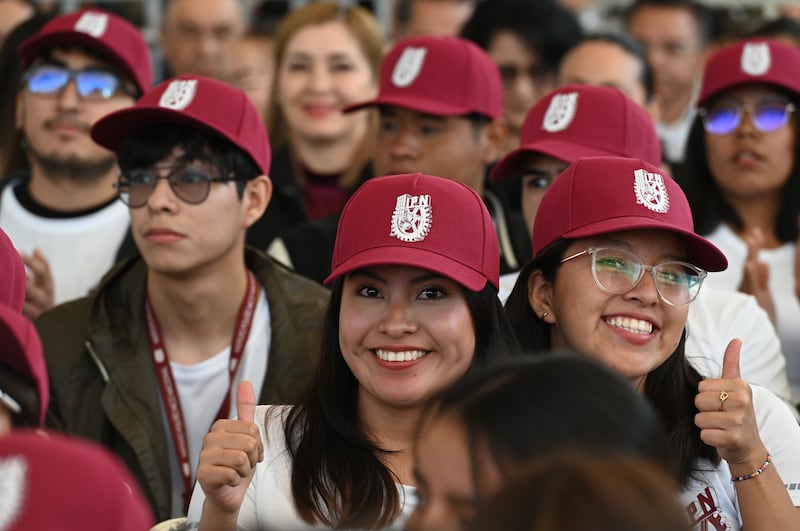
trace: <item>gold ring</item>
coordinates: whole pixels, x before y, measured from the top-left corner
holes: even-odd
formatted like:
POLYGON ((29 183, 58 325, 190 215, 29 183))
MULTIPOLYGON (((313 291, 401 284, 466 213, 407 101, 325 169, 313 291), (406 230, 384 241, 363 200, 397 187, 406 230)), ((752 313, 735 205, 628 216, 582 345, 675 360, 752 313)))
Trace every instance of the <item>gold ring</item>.
POLYGON ((726 391, 722 390, 719 395, 720 403, 719 410, 721 411, 723 410, 724 402, 728 399, 729 395, 726 391))

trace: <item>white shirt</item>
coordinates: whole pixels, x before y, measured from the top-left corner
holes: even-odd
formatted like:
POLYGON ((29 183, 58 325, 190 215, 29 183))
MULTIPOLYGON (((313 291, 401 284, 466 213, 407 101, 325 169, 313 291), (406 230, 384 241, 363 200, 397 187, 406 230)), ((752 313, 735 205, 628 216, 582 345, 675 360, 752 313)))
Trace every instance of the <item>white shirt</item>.
MULTIPOLYGON (((769 265, 769 277, 768 286, 774 302, 777 323, 776 327, 786 361, 786 369, 794 400, 800 400, 800 302, 795 292, 794 260, 795 254, 795 244, 791 242, 774 249, 762 249, 759 253, 759 260, 769 265)), ((747 245, 726 224, 722 224, 706 237, 721 249, 728 259, 729 264, 727 269, 721 272, 709 273, 705 283, 720 289, 737 290, 743 275, 743 269, 747 256, 747 245)))
MULTIPOLYGON (((214 356, 200 363, 191 365, 170 364, 177 389, 187 433, 192 477, 194 483, 203 438, 209 430, 224 399, 226 393, 230 388, 230 408, 227 417, 236 418, 236 392, 239 382, 246 380, 252 382, 256 397, 260 396, 266 371, 271 340, 271 320, 265 290, 261 291, 239 368, 234 377, 233 383, 229 385, 229 374, 230 346, 214 356)), ((184 495, 183 478, 180 470, 176 451, 162 403, 162 414, 169 438, 169 453, 172 489, 172 515, 181 517, 184 513, 183 499, 184 495)))
POLYGON ((17 250, 22 253, 31 254, 38 247, 48 261, 54 284, 54 304, 86 296, 114 263, 116 255, 130 224, 128 207, 118 200, 93 213, 72 218, 48 218, 35 215, 24 208, 17 200, 12 187, 7 185, 0 199, 0 225, 9 236, 17 250))
MULTIPOLYGON (((785 484, 794 506, 800 507, 800 434, 800 429, 787 406, 765 389, 758 386, 752 386, 754 408, 761 438, 773 457, 772 464, 785 484)), ((738 531, 743 528, 739 512, 739 505, 728 464, 723 459, 717 467, 713 467, 707 462, 699 467, 709 469, 696 480, 691 480, 680 496, 681 503, 685 506, 693 525, 692 529, 699 531, 738 531)))
MULTIPOLYGON (((300 531, 329 528, 320 525, 312 526, 303 521, 296 511, 291 489, 291 459, 287 449, 283 429, 284 419, 291 406, 257 406, 255 413, 255 422, 259 427, 264 448, 264 459, 258 463, 251 483, 248 488, 238 516, 237 529, 241 531, 300 531)), ((402 507, 400 515, 386 531, 399 531, 403 529, 408 518, 416 507, 416 489, 410 486, 398 485, 402 507)), ((198 527, 205 497, 199 482, 195 487, 188 513, 189 530, 198 527)))

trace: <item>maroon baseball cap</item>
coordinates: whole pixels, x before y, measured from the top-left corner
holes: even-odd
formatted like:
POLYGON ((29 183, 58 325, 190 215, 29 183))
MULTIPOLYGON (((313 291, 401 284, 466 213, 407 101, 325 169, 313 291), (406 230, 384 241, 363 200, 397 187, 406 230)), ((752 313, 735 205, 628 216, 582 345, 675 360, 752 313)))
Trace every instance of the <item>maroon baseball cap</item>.
POLYGON ((433 176, 416 173, 373 178, 361 185, 345 205, 340 218, 332 261, 332 271, 325 283, 360 268, 381 265, 401 265, 422 268, 438 273, 457 282, 472 291, 481 291, 489 281, 496 289, 499 284, 499 246, 492 219, 482 200, 472 189, 461 183, 433 176))
POLYGON ((523 164, 528 153, 541 153, 569 163, 581 157, 618 156, 644 159, 654 165, 660 165, 662 157, 661 145, 653 121, 643 108, 617 88, 589 85, 568 85, 552 91, 536 103, 527 114, 520 133, 520 147, 510 152, 496 164, 491 173, 493 180, 503 179, 524 170, 523 164))
POLYGON ((49 381, 44 357, 42 344, 38 333, 31 322, 18 311, 0 304, 0 366, 6 366, 33 384, 38 398, 38 411, 24 411, 26 404, 20 397, 14 396, 12 389, 4 389, 0 382, 0 393, 11 396, 23 410, 17 412, 29 418, 35 418, 39 420, 39 425, 43 425, 49 400, 49 381))
POLYGON ((99 51, 117 63, 135 83, 142 94, 151 86, 153 77, 150 52, 148 46, 139 29, 125 19, 99 8, 90 8, 54 18, 46 24, 33 36, 22 42, 19 49, 23 64, 26 68, 38 57, 51 48, 67 45, 76 45, 99 51))
POLYGON ((678 184, 668 176, 662 174, 658 167, 640 159, 616 157, 592 157, 575 160, 548 188, 543 197, 535 218, 532 237, 534 258, 555 241, 563 238, 572 239, 591 237, 618 231, 635 230, 666 230, 680 235, 685 243, 688 261, 709 271, 721 271, 727 267, 727 258, 715 245, 695 233, 691 211, 687 199, 678 184))
POLYGON ((109 114, 97 121, 91 130, 91 137, 100 145, 117 153, 124 138, 149 126, 164 124, 181 124, 211 131, 222 136, 251 156, 253 160, 265 175, 269 174, 271 154, 267 132, 259 113, 243 91, 224 82, 196 75, 183 75, 162 82, 144 94, 135 105, 109 114))
POLYGON ((104 448, 96 444, 55 433, 45 433, 28 430, 14 430, 0 438, 0 498, 3 502, 0 507, 0 528, 4 531, 55 530, 66 531, 147 531, 153 523, 152 511, 146 502, 135 479, 119 459, 104 448))
POLYGON ((460 116, 475 113, 494 119, 499 118, 503 112, 503 96, 502 83, 498 68, 486 52, 472 42, 457 37, 424 35, 407 38, 397 42, 381 63, 379 93, 377 98, 345 108, 345 112, 378 105, 389 105, 407 108, 423 113, 440 116, 460 116))
POLYGON ((800 49, 773 39, 759 37, 744 40, 722 47, 712 54, 706 61, 702 85, 697 105, 702 106, 721 91, 738 85, 754 83, 766 83, 786 89, 796 94, 800 94, 800 49))
POLYGON ((25 267, 21 257, 6 233, 0 227, 0 276, 3 280, 0 283, 0 303, 8 306, 21 313, 24 304, 27 279, 25 267))

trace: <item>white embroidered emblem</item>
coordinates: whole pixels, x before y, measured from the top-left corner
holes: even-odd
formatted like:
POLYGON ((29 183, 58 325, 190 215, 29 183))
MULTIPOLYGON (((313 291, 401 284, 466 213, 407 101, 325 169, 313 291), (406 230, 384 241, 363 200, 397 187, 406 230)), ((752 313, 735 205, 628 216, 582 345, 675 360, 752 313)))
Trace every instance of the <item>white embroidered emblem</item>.
POLYGON ((0 530, 10 529, 21 512, 24 500, 27 490, 26 480, 27 464, 22 456, 11 456, 4 459, 0 459, 0 530))
POLYGON ((392 83, 398 87, 407 87, 417 78, 421 70, 427 52, 426 48, 407 47, 403 51, 394 68, 392 75, 392 83))
POLYGON ((741 68, 743 72, 753 76, 757 76, 762 75, 768 72, 771 66, 771 57, 769 45, 766 43, 746 43, 743 48, 741 58, 741 68))
POLYGON ((430 195, 413 196, 409 194, 404 194, 397 197, 396 204, 392 217, 390 235, 395 237, 404 242, 415 242, 422 241, 429 234, 432 222, 432 213, 430 195))
POLYGON ((573 120, 576 112, 577 107, 578 93, 572 92, 573 93, 558 94, 553 97, 543 118, 542 127, 545 131, 552 133, 558 132, 567 128, 573 120))
POLYGON ((637 204, 641 204, 653 212, 662 213, 668 212, 669 208, 669 199, 666 186, 662 176, 657 173, 649 172, 643 169, 638 169, 634 171, 635 178, 634 189, 637 204))
POLYGON ((74 27, 74 30, 78 32, 85 33, 95 38, 99 39, 105 34, 108 23, 108 16, 107 14, 88 11, 79 18, 74 27))
POLYGON ((170 83, 162 95, 159 101, 159 106, 169 108, 175 110, 183 110, 191 104, 196 94, 197 80, 175 80, 170 83))

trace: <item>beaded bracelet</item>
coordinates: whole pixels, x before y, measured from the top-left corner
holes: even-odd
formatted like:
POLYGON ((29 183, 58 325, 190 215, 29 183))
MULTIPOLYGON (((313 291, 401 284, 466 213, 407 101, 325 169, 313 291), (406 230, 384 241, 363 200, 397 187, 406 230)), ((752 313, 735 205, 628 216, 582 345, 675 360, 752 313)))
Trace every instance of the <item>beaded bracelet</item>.
POLYGON ((772 458, 771 454, 768 451, 767 457, 765 461, 762 466, 752 473, 740 476, 732 476, 731 481, 735 482, 742 481, 754 478, 758 476, 764 472, 766 468, 771 464, 772 458))

